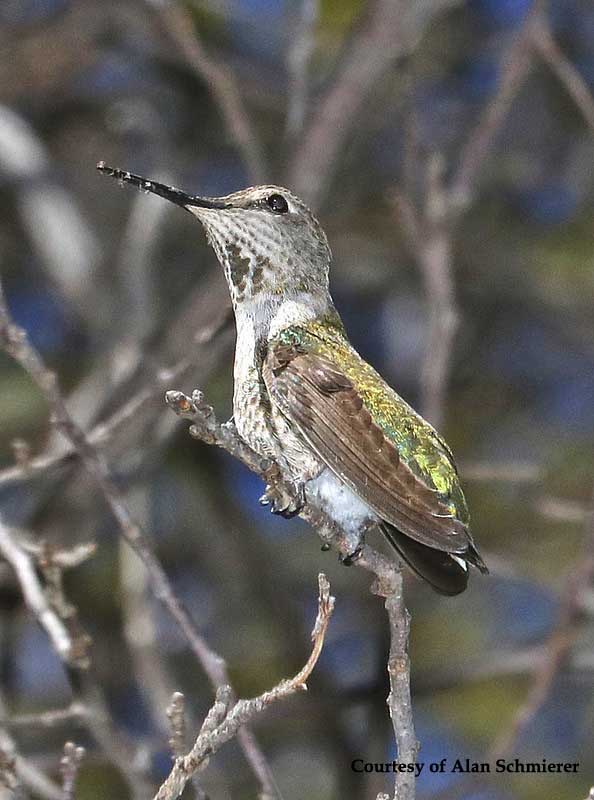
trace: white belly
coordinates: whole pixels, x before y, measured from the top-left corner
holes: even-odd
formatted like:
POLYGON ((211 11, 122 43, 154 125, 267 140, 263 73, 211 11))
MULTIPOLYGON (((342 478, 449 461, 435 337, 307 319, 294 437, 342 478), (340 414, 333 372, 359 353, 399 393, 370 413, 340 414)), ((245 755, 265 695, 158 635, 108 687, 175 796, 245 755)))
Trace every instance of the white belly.
POLYGON ((354 551, 359 544, 361 533, 368 523, 377 519, 375 512, 335 475, 326 467, 319 476, 309 481, 306 486, 307 497, 315 500, 344 531, 352 542, 354 551))

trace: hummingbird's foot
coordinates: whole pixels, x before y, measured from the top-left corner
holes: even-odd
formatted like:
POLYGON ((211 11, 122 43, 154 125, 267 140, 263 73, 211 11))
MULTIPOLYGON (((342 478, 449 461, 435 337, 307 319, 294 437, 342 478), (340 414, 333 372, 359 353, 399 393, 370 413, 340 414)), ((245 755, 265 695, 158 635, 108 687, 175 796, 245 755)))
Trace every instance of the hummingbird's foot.
POLYGON ((303 508, 305 501, 304 494, 296 487, 292 487, 295 491, 291 491, 286 484, 268 484, 264 493, 259 501, 262 506, 270 506, 271 513, 276 514, 288 519, 298 515, 303 508))
POLYGON ((304 484, 290 484, 282 480, 280 471, 277 465, 273 465, 264 473, 267 481, 266 489, 259 501, 262 506, 270 506, 271 513, 276 514, 288 519, 298 515, 305 505, 305 489, 304 484))
POLYGON ((362 551, 362 545, 358 545, 352 552, 340 557, 340 560, 343 566, 351 566, 358 560, 361 555, 362 551))

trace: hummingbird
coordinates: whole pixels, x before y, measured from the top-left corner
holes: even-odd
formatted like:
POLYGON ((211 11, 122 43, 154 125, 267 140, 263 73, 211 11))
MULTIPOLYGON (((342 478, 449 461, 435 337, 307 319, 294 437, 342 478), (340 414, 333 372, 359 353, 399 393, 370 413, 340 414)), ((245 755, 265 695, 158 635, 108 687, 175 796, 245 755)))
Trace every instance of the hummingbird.
POLYGON ((484 573, 488 571, 473 542, 469 527, 469 513, 451 450, 443 439, 353 348, 329 292, 329 271, 332 257, 326 234, 308 206, 288 190, 274 185, 253 186, 221 197, 199 197, 99 162, 98 171, 169 200, 198 218, 224 271, 233 306, 237 333, 234 366, 233 420, 240 438, 273 466, 262 502, 286 518, 297 514, 308 500, 322 508, 345 533, 353 552, 344 560, 350 564, 359 553, 364 532, 377 525, 403 561, 439 593, 456 596, 467 587, 470 564, 484 573))

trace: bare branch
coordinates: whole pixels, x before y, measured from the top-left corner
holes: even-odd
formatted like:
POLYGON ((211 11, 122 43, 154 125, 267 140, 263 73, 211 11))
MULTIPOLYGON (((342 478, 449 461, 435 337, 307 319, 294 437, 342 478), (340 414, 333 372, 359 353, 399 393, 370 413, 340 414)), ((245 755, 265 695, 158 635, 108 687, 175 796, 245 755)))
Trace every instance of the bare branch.
MULTIPOLYGON (((161 370, 154 378, 154 384, 127 398, 123 404, 105 421, 96 425, 87 437, 89 443, 95 447, 101 447, 113 440, 146 403, 155 397, 173 379, 183 374, 188 368, 189 362, 185 359, 168 369, 161 370)), ((77 448, 70 442, 60 449, 56 448, 29 459, 24 463, 18 463, 0 472, 0 487, 31 478, 50 469, 59 467, 77 455, 77 448)))
POLYGON ((566 90, 581 113, 590 130, 594 135, 594 99, 587 84, 577 69, 565 55, 553 37, 548 19, 543 11, 536 23, 532 28, 532 42, 536 51, 549 66, 566 90))
MULTIPOLYGON (((0 796, 4 798, 3 788, 7 789, 9 800, 22 797, 24 788, 28 789, 42 800, 64 800, 61 788, 51 780, 33 763, 21 756, 17 749, 16 743, 4 726, 0 723, 0 796)), ((5 716, 5 706, 4 699, 0 695, 0 716, 5 716)))
POLYGON ((594 490, 590 510, 585 522, 583 552, 568 576, 560 607, 557 624, 544 648, 543 659, 534 673, 532 685, 524 702, 514 715, 509 726, 501 732, 490 749, 489 754, 493 760, 504 757, 510 753, 519 737, 530 725, 551 694, 554 682, 564 664, 578 633, 578 627, 584 593, 590 588, 594 577, 594 490))
POLYGON ((72 742, 66 742, 64 749, 64 753, 60 765, 62 777, 62 784, 64 800, 74 800, 75 796, 75 788, 76 780, 81 763, 85 755, 85 747, 77 746, 72 742))
POLYGON ((70 633, 63 621, 49 603, 46 593, 38 577, 33 560, 13 538, 9 529, 0 518, 0 553, 13 568, 19 581, 25 602, 31 612, 46 632, 55 651, 66 664, 78 664, 73 643, 70 633))
POLYGON ((11 729, 26 728, 30 727, 32 728, 51 729, 68 723, 84 721, 88 715, 88 710, 82 703, 74 702, 67 707, 62 709, 55 709, 34 714, 25 714, 4 719, 0 719, 0 725, 11 729))
POLYGON ((319 0, 301 0, 299 20, 293 43, 287 54, 287 62, 289 77, 288 104, 286 126, 286 135, 289 140, 294 140, 302 131, 307 112, 308 96, 308 68, 315 44, 315 28, 319 13, 319 0))
POLYGON ((450 202, 458 214, 467 208, 471 201, 479 172, 492 147, 493 142, 512 106, 531 68, 531 45, 532 31, 540 13, 541 0, 536 0, 522 27, 514 36, 509 47, 500 60, 501 68, 498 89, 483 111, 477 124, 462 150, 458 166, 450 184, 450 202))
POLYGON ((334 599, 330 594, 330 587, 325 575, 319 574, 319 587, 318 614, 312 633, 313 647, 309 659, 301 670, 292 678, 281 681, 277 686, 257 697, 249 700, 238 700, 229 707, 229 690, 224 688, 218 690, 215 702, 190 752, 185 756, 177 759, 171 772, 155 796, 155 800, 173 800, 180 796, 188 780, 197 772, 206 767, 209 757, 216 753, 223 744, 233 738, 241 727, 264 711, 268 706, 297 692, 306 690, 306 683, 316 664, 322 649, 326 632, 334 606, 334 599))
POLYGON ((327 90, 316 104, 316 109, 302 137, 289 170, 289 183, 299 195, 306 197, 313 206, 319 206, 334 172, 342 149, 358 122, 365 101, 395 62, 415 49, 430 21, 444 9, 456 4, 456 0, 427 0, 410 4, 407 0, 371 0, 359 28, 345 46, 343 55, 327 90))
MULTIPOLYGON (((214 689, 229 683, 226 665, 222 658, 209 647, 186 610, 173 591, 171 584, 161 564, 155 555, 145 532, 129 511, 122 493, 112 478, 106 460, 93 446, 68 411, 55 374, 48 370, 37 352, 29 342, 26 332, 14 323, 9 313, 0 281, 0 344, 10 356, 22 366, 44 395, 51 410, 54 423, 70 442, 85 468, 94 480, 117 521, 123 537, 139 556, 148 572, 154 594, 168 611, 179 626, 194 654, 203 667, 214 689)), ((247 759, 262 785, 264 794, 274 796, 274 780, 257 743, 250 730, 242 730, 239 740, 247 759)), ((109 746, 109 734, 106 729, 101 737, 103 745, 109 746)))
POLYGON ((544 471, 542 467, 536 463, 515 461, 509 462, 477 462, 464 462, 458 466, 464 481, 516 483, 537 483, 542 479, 544 471))
POLYGON ((140 798, 145 792, 144 779, 138 770, 130 768, 133 753, 126 740, 119 735, 111 719, 102 691, 89 675, 89 650, 90 640, 78 622, 76 611, 66 600, 62 592, 60 570, 46 558, 46 563, 40 560, 39 565, 47 584, 43 586, 38 576, 32 556, 14 539, 9 528, 0 521, 0 552, 15 570, 27 606, 47 633, 54 649, 66 667, 66 673, 76 700, 66 712, 53 711, 38 716, 38 720, 48 728, 65 721, 66 717, 77 718, 84 722, 94 738, 112 762, 120 769, 133 797, 140 798))
POLYGON ((195 28, 191 16, 181 3, 174 0, 162 4, 149 0, 150 5, 157 8, 157 12, 166 31, 197 76, 206 83, 220 111, 228 133, 243 159, 250 181, 254 183, 263 183, 267 172, 264 156, 257 136, 244 106, 239 88, 231 71, 206 50, 195 28))
POLYGON ((449 227, 449 206, 444 181, 445 164, 440 156, 435 153, 428 163, 426 205, 424 213, 423 235, 419 243, 417 259, 424 283, 429 316, 429 323, 425 357, 423 361, 421 376, 421 412, 438 428, 442 427, 448 379, 455 335, 459 324, 459 314, 455 294, 452 255, 452 239, 449 227))
POLYGON ((169 743, 174 757, 181 757, 185 751, 186 745, 185 703, 184 695, 180 692, 174 692, 170 704, 167 708, 166 713, 170 724, 171 732, 169 743))
POLYGON ((214 730, 225 719, 228 714, 232 704, 232 693, 229 686, 222 686, 217 691, 215 701, 204 720, 199 733, 200 736, 208 734, 214 730))
MULTIPOLYGON (((390 626, 390 649, 388 661, 388 672, 390 684, 390 692, 386 701, 392 722, 399 762, 415 764, 419 746, 415 733, 412 709, 410 682, 410 662, 408 651, 410 616, 404 604, 402 575, 398 571, 388 587, 384 587, 380 580, 374 590, 378 594, 385 597, 385 604, 390 626)), ((415 800, 415 778, 413 773, 403 773, 395 788, 394 800, 415 800)))
POLYGON ((544 496, 536 500, 534 506, 536 511, 545 518, 555 521, 567 522, 573 524, 584 524, 589 517, 590 511, 587 504, 563 498, 551 496, 544 496))

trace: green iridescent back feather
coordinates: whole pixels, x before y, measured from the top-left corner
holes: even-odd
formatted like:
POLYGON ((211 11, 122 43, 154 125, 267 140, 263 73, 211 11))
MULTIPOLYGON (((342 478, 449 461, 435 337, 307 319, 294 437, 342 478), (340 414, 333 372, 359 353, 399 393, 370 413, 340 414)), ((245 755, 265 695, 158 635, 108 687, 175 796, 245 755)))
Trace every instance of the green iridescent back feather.
POLYGON ((403 462, 429 487, 438 491, 442 499, 449 507, 448 511, 466 525, 469 521, 469 514, 450 449, 433 427, 408 405, 356 351, 349 342, 340 318, 334 312, 321 319, 286 328, 274 339, 284 344, 295 344, 332 362, 353 384, 376 423, 396 446, 403 462))

